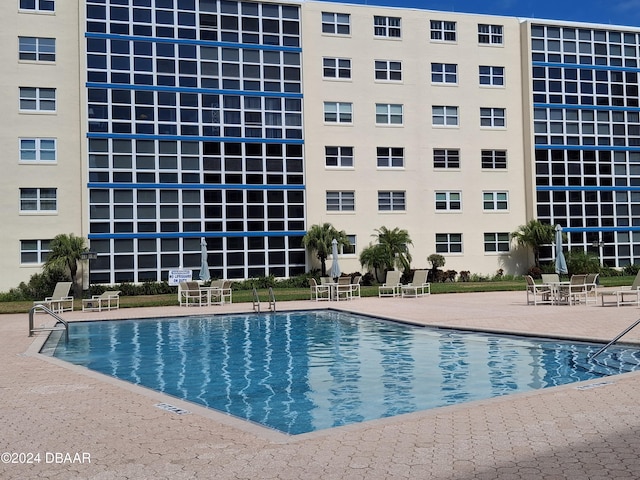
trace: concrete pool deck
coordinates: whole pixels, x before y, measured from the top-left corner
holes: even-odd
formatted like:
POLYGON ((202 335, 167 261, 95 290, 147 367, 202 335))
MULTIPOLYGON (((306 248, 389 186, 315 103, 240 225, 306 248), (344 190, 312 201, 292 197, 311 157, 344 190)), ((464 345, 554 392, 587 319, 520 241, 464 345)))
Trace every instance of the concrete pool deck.
MULTIPOLYGON (((37 354, 45 335, 27 336, 28 316, 24 315, 0 315, 0 478, 5 479, 236 479, 461 479, 640 479, 640 372, 447 407, 290 437, 213 411, 37 354), (183 415, 157 407, 162 402, 190 412, 183 415)), ((366 298, 345 302, 282 302, 277 305, 280 311, 316 308, 335 308, 423 324, 558 337, 609 340, 640 317, 637 307, 567 306, 527 306, 524 291, 435 295, 419 298, 366 298)), ((210 307, 164 307, 123 309, 107 312, 68 312, 62 315, 67 321, 230 313, 251 311, 251 303, 210 307)), ((624 337, 623 341, 640 343, 640 326, 624 337)), ((51 323, 46 315, 38 314, 35 324, 51 323)))

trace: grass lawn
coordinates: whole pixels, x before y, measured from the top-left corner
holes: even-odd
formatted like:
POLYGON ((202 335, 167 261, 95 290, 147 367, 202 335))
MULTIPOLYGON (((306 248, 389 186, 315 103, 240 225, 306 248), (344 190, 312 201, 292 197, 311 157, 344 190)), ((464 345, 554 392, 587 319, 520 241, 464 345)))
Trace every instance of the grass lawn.
MULTIPOLYGON (((524 291, 526 284, 523 278, 518 280, 483 282, 459 282, 431 283, 431 294, 448 294, 470 292, 503 291, 524 291)), ((167 306, 178 305, 177 294, 164 294, 162 295, 120 296, 120 308, 158 306, 167 306)), ((295 300, 304 300, 309 299, 309 288, 275 288, 274 292, 277 302, 295 300)), ((19 313, 27 313, 34 304, 30 300, 21 302, 0 302, 0 314, 19 313)), ((604 287, 614 287, 632 285, 634 276, 617 276, 600 278, 600 284, 604 287)), ((248 290, 233 290, 233 303, 252 302, 252 292, 248 290)), ((365 297, 378 295, 378 286, 362 286, 361 295, 365 297)), ((263 289, 258 291, 260 298, 264 303, 268 300, 267 291, 263 289)), ((75 308, 81 310, 81 302, 77 301, 75 308)))

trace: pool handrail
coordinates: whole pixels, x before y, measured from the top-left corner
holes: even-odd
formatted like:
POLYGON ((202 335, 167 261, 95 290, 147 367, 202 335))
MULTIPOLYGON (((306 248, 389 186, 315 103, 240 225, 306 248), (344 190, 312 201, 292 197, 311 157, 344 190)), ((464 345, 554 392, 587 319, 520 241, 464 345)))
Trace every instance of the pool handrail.
POLYGON ((68 323, 56 313, 49 308, 43 304, 38 303, 32 307, 29 311, 29 337, 33 336, 33 332, 44 331, 54 331, 65 330, 65 342, 69 341, 68 323), (34 312, 39 309, 51 316, 59 322, 63 324, 63 328, 57 327, 58 326, 50 327, 34 327, 34 312))
POLYGON ((590 362, 592 360, 603 352, 610 346, 617 342, 621 337, 625 335, 639 324, 640 324, 640 319, 639 319, 624 330, 613 339, 594 354, 587 358, 590 362))

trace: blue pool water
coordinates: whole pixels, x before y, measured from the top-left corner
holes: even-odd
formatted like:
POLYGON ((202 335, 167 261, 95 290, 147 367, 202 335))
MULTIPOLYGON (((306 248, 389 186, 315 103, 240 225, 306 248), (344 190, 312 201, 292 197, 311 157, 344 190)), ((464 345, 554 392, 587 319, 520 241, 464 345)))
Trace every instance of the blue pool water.
POLYGON ((593 363, 587 360, 601 345, 418 327, 341 312, 317 311, 162 319, 71 323, 69 344, 58 342, 54 356, 99 372, 141 385, 291 434, 297 434, 442 406, 607 376, 637 369, 640 362, 640 350, 619 346, 610 348, 593 363))

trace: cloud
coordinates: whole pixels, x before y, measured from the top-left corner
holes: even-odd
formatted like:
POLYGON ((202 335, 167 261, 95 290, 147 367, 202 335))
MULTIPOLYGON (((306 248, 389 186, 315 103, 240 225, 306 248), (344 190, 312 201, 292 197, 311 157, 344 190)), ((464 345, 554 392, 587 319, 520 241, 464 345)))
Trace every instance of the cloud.
POLYGON ((632 12, 637 14, 640 10, 640 0, 626 0, 622 1, 616 2, 611 2, 614 10, 618 12, 625 13, 632 12))

